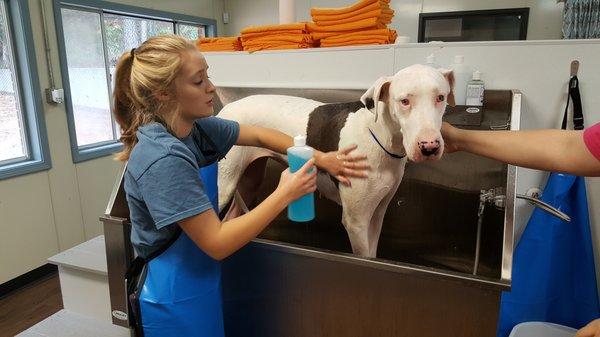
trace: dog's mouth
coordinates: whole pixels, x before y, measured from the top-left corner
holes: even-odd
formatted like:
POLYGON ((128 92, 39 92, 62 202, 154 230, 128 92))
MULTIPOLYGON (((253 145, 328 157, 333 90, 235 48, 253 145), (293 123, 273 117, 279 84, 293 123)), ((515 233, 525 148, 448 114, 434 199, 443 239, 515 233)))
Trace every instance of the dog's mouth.
POLYGON ((412 161, 412 162, 419 163, 429 161, 435 161, 439 160, 442 156, 444 151, 444 147, 442 146, 433 152, 429 152, 425 151, 425 153, 419 148, 418 148, 411 153, 408 154, 408 159, 412 161))

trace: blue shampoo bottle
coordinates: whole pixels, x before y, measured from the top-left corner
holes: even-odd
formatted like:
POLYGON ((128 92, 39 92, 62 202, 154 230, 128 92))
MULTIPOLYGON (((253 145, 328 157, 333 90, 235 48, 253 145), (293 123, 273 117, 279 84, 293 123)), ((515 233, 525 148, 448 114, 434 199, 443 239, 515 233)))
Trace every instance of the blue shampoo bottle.
MULTIPOLYGON (((288 161, 291 173, 293 173, 297 171, 309 160, 314 156, 314 149, 306 145, 306 136, 300 135, 295 137, 294 138, 294 146, 287 149, 288 161)), ((289 204, 288 209, 288 218, 293 221, 298 222, 305 222, 313 220, 315 217, 314 200, 314 193, 309 193, 305 195, 289 204)))

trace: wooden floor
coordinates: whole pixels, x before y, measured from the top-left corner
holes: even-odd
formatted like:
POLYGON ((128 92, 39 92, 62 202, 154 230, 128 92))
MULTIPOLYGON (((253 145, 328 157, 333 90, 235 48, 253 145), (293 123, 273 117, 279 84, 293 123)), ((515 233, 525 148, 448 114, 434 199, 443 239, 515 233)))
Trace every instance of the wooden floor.
POLYGON ((41 280, 29 285, 10 294, 0 300, 0 337, 11 337, 25 330, 55 313, 63 308, 62 299, 58 274, 56 273, 41 280))

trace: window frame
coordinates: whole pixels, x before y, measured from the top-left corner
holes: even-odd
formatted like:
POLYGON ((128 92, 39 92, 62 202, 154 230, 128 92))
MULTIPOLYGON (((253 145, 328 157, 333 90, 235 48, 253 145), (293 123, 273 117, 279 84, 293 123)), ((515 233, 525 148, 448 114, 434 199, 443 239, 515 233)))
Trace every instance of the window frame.
MULTIPOLYGON (((73 162, 77 163, 109 155, 122 150, 122 143, 117 139, 78 147, 70 85, 63 25, 61 12, 63 8, 99 13, 100 17, 106 70, 108 75, 107 56, 104 22, 104 14, 113 14, 139 18, 166 21, 173 24, 173 31, 177 34, 177 24, 182 23, 190 25, 200 25, 205 26, 206 36, 216 36, 217 32, 216 20, 157 10, 141 7, 110 2, 102 0, 53 0, 53 6, 54 18, 57 36, 60 67, 65 99, 65 107, 67 111, 67 121, 73 162)), ((110 90, 109 78, 107 78, 107 90, 110 90)), ((111 110, 111 120, 115 119, 111 110)), ((112 96, 109 91, 109 101, 112 96)))
POLYGON ((7 13, 7 24, 11 40, 16 82, 21 108, 23 131, 27 152, 27 157, 4 160, 0 166, 0 180, 50 169, 52 167, 45 121, 45 118, 39 79, 37 61, 35 53, 28 2, 16 0, 0 0, 4 2, 7 13))

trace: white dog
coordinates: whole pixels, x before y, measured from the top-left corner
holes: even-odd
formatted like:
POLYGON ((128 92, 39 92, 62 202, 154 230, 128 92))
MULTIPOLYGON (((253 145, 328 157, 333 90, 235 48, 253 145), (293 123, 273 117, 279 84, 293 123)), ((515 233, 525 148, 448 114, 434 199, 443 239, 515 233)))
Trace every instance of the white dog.
MULTIPOLYGON (((321 151, 333 151, 352 144, 358 144, 357 153, 367 154, 371 170, 367 179, 353 179, 351 187, 336 183, 327 173, 321 172, 318 177, 318 189, 325 196, 343 206, 342 222, 348 234, 353 252, 361 256, 375 257, 385 212, 402 179, 407 158, 415 162, 440 159, 445 147, 440 132, 444 112, 447 104, 454 104, 452 89, 454 79, 451 71, 420 65, 414 65, 401 70, 393 76, 380 78, 368 89, 359 102, 327 104, 303 98, 277 95, 260 95, 250 96, 226 105, 219 113, 219 117, 243 123, 276 129, 291 136, 303 134, 307 136, 307 144, 321 151)), ((255 192, 263 177, 266 160, 256 161, 260 158, 270 157, 286 163, 285 156, 260 148, 235 146, 219 164, 219 205, 221 209, 230 201, 237 189, 245 198, 255 192)), ((234 203, 228 212, 239 214, 240 206, 234 203)))

